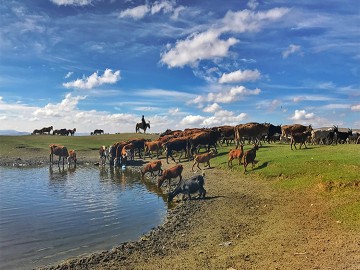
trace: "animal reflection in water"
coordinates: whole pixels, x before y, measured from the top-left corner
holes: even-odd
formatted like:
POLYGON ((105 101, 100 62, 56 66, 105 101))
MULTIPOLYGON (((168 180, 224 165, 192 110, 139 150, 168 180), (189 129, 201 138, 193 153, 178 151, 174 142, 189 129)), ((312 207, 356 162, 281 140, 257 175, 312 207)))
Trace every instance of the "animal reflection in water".
POLYGON ((106 182, 110 181, 116 184, 120 184, 122 186, 121 187, 125 188, 128 183, 128 178, 131 179, 131 175, 130 177, 127 173, 126 174, 124 169, 120 169, 115 167, 104 167, 100 166, 99 169, 100 181, 102 182, 106 182))
POLYGON ((61 180, 65 179, 62 177, 75 173, 75 172, 77 168, 75 167, 70 167, 66 168, 58 166, 57 169, 54 169, 53 166, 50 165, 49 168, 49 175, 51 180, 61 180))

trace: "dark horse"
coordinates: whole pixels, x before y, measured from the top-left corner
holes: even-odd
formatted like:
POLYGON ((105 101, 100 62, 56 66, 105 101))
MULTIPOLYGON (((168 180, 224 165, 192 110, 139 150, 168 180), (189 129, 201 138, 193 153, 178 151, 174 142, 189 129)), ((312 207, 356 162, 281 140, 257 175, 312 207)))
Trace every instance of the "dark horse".
POLYGON ((139 132, 140 134, 140 129, 143 129, 145 134, 147 128, 150 129, 150 120, 149 122, 145 124, 145 127, 144 124, 141 122, 136 124, 136 133, 139 132))

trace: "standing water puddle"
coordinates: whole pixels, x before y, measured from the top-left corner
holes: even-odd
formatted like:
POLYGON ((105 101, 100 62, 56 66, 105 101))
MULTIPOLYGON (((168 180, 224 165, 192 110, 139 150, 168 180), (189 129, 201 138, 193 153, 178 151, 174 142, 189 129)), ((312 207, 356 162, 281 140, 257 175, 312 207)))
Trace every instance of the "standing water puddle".
POLYGON ((154 191, 150 190, 152 186, 146 186, 142 181, 139 173, 126 170, 107 168, 85 167, 59 169, 56 165, 51 168, 47 167, 31 168, 8 168, 0 167, 0 269, 30 269, 35 267, 54 263, 67 258, 83 254, 111 248, 125 241, 135 240, 142 234, 162 223, 167 211, 167 205, 162 197, 154 191))

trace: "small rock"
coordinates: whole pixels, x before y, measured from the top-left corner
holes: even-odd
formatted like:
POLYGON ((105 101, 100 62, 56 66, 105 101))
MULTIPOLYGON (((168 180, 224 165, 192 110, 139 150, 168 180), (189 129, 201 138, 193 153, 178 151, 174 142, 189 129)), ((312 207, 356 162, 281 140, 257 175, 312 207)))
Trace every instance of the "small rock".
POLYGON ((218 244, 221 246, 229 246, 233 243, 230 241, 222 243, 218 244))

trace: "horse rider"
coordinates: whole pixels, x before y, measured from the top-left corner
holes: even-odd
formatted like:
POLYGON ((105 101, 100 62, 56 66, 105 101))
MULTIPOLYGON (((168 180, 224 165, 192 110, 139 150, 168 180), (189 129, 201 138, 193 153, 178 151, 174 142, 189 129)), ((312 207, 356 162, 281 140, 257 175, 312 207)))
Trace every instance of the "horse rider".
POLYGON ((144 129, 146 127, 146 123, 144 117, 144 115, 142 115, 142 119, 141 119, 143 127, 144 129))

